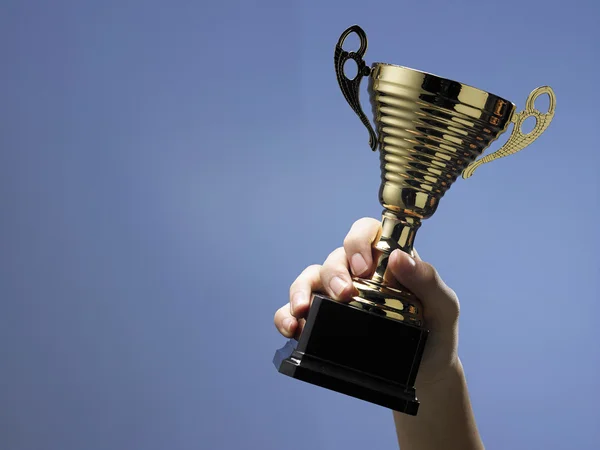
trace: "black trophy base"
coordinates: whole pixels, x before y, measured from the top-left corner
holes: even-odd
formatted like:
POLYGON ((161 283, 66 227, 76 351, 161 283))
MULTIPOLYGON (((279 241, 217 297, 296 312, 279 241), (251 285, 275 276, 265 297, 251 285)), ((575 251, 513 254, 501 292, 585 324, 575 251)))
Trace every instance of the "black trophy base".
POLYGON ((276 352, 273 361, 279 372, 297 379, 410 415, 417 415, 419 404, 415 394, 414 384, 428 334, 427 330, 363 310, 350 305, 337 302, 321 294, 315 294, 305 327, 298 341, 292 340, 276 352))

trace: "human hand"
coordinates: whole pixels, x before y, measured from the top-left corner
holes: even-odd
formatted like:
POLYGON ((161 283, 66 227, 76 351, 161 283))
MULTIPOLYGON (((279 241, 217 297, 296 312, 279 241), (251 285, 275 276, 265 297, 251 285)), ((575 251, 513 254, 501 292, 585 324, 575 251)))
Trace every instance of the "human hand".
MULTIPOLYGON (((325 293, 335 300, 348 303, 357 292, 352 283, 352 276, 367 278, 373 274, 378 254, 374 247, 381 233, 381 223, 375 219, 364 218, 355 222, 344 240, 343 246, 333 251, 322 265, 312 265, 306 268, 291 285, 289 302, 277 311, 274 318, 275 325, 282 335, 289 337, 297 337, 301 334, 310 305, 312 294, 316 292, 325 293)), ((428 385, 445 377, 448 372, 459 364, 457 353, 459 305, 457 296, 443 281, 433 266, 421 260, 416 251, 414 258, 402 251, 396 250, 390 255, 386 276, 386 283, 393 287, 400 284, 414 293, 422 303, 425 326, 430 332, 421 363, 416 382, 416 387, 428 385)))

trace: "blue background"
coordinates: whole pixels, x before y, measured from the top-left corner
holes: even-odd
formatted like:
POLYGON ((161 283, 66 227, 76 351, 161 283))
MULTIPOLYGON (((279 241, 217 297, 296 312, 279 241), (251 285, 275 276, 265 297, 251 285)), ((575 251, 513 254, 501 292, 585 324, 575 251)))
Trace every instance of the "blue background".
POLYGON ((522 153, 479 168, 472 180, 458 180, 417 236, 417 248, 459 295, 462 305, 460 348, 481 433, 489 449, 600 449, 600 376, 598 195, 599 7, 597 2, 502 1, 338 2, 66 1, 43 2, 8 0, 0 8, 0 228, 0 447, 7 450, 130 449, 336 449, 395 448, 395 436, 390 411, 278 375, 270 360, 284 340, 272 326, 272 313, 287 300, 288 286, 306 265, 320 262, 341 242, 353 221, 363 216, 378 217, 379 162, 368 146, 366 131, 340 95, 333 68, 333 48, 342 30, 359 23, 370 37, 366 60, 391 62, 443 75, 511 99, 521 109, 530 90, 545 83, 554 87, 558 100, 555 120, 543 137, 522 153))

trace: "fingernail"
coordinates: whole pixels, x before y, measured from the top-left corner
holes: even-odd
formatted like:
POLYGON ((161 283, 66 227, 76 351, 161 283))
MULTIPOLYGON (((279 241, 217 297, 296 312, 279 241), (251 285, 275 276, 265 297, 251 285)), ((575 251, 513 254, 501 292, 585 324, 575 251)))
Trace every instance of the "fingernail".
POLYGON ((367 270, 368 266, 365 260, 361 254, 357 253, 352 256, 351 260, 351 264, 352 270, 355 275, 360 275, 364 274, 367 270))
POLYGON ((290 304, 292 315, 304 302, 304 296, 302 292, 298 292, 293 295, 293 296, 291 300, 291 304, 290 304))
POLYGON ((340 278, 341 277, 335 276, 330 282, 330 286, 335 295, 339 296, 340 295, 341 295, 344 290, 348 285, 349 284, 340 278))
POLYGON ((294 322, 293 319, 288 317, 289 318, 284 319, 283 326, 286 331, 290 333, 294 322))

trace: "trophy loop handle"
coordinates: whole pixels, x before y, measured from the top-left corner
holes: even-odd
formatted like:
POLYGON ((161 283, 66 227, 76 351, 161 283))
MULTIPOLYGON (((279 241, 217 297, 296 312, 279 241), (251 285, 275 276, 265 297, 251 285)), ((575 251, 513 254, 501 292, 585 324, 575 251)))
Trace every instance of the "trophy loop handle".
POLYGON ((338 41, 335 48, 334 61, 335 69, 338 82, 344 96, 351 107, 361 120, 369 132, 369 145, 374 152, 377 148, 377 136, 368 119, 361 108, 359 97, 359 89, 363 76, 370 76, 371 70, 363 59, 367 49, 367 38, 364 30, 357 25, 353 25, 343 32, 338 41), (342 47, 344 42, 351 33, 357 34, 360 40, 360 47, 358 51, 354 52, 347 52, 342 47), (344 72, 344 64, 351 59, 357 63, 357 74, 353 79, 349 79, 344 72))
POLYGON ((500 158, 505 157, 518 152, 526 147, 536 140, 547 128, 550 124, 554 116, 556 102, 556 98, 554 92, 550 86, 543 86, 537 88, 531 92, 526 102, 526 106, 523 111, 514 114, 511 120, 514 124, 512 132, 507 142, 498 150, 472 163, 466 167, 462 174, 463 179, 471 177, 476 169, 480 166, 484 164, 500 158), (549 107, 548 112, 542 113, 536 109, 534 103, 537 98, 546 93, 549 97, 549 107), (526 134, 522 130, 523 122, 530 117, 534 117, 536 121, 536 125, 532 131, 526 134))

